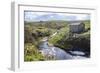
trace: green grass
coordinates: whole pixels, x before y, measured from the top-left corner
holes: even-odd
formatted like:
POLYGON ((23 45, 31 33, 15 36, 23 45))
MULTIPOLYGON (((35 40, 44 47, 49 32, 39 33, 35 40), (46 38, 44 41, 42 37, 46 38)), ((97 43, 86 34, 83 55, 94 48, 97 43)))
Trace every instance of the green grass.
POLYGON ((85 25, 85 29, 91 28, 90 27, 90 21, 88 20, 89 21, 84 21, 85 25))
POLYGON ((58 30, 58 33, 54 36, 50 38, 49 39, 49 43, 55 44, 59 41, 63 39, 67 34, 68 36, 69 31, 69 28, 67 27, 63 27, 65 28, 60 28, 62 29, 58 30))
MULTIPOLYGON (((69 27, 67 26, 68 27, 61 28, 57 34, 51 38, 49 39, 49 43, 50 43, 60 48, 64 49, 68 49, 73 47, 73 45, 71 45, 72 40, 71 42, 69 38, 71 38, 75 39, 68 34, 72 34, 69 32, 69 27)), ((85 25, 85 29, 86 31, 79 34, 78 33, 79 37, 80 40, 80 37, 87 38, 87 39, 90 38, 90 21, 84 21, 85 25)), ((77 39, 78 39, 78 38, 77 37, 77 39)))
POLYGON ((27 61, 25 62, 30 61, 35 61, 42 60, 40 61, 44 60, 44 58, 40 52, 39 54, 39 51, 35 45, 31 43, 26 43, 24 47, 24 61, 27 61))

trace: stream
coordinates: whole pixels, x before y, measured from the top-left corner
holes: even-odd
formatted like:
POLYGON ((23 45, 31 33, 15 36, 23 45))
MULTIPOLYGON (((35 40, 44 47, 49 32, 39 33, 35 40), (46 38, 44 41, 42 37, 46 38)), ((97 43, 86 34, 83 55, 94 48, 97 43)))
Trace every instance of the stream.
POLYGON ((75 51, 69 51, 67 52, 63 50, 60 48, 56 47, 52 45, 53 46, 48 45, 48 42, 46 38, 45 41, 44 39, 40 45, 39 44, 39 49, 41 53, 45 56, 53 56, 55 60, 60 60, 73 59, 81 59, 88 58, 85 56, 85 52, 81 51, 73 50, 75 51))

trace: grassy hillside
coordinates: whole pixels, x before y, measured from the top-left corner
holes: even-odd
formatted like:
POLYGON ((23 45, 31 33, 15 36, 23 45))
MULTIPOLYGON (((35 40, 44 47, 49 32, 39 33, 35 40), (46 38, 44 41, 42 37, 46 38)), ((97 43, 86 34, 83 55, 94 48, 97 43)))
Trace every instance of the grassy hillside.
POLYGON ((88 19, 87 21, 83 21, 84 24, 85 22, 85 31, 81 33, 75 34, 74 34, 68 31, 70 30, 69 27, 69 22, 65 21, 48 21, 32 22, 25 22, 24 29, 24 43, 25 41, 24 48, 24 60, 27 61, 45 60, 45 59, 39 52, 38 47, 41 40, 42 39, 45 37, 48 37, 48 42, 53 45, 65 50, 65 51, 75 48, 79 48, 83 50, 84 51, 90 52, 90 22, 88 19), (53 36, 52 36, 55 32, 57 34, 53 36), (75 35, 77 35, 77 37, 72 37, 75 35))

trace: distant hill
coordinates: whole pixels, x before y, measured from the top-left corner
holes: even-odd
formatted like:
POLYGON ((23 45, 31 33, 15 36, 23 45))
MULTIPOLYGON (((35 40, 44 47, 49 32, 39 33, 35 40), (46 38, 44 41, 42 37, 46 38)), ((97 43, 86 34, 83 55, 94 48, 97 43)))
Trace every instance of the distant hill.
POLYGON ((34 21, 36 22, 30 21, 23 21, 26 23, 31 23, 29 24, 34 23, 38 23, 36 24, 41 23, 51 23, 49 22, 55 23, 59 23, 57 24, 64 23, 71 24, 71 23, 84 22, 90 22, 90 20, 83 20, 71 21, 59 20, 51 20, 47 21, 34 21))

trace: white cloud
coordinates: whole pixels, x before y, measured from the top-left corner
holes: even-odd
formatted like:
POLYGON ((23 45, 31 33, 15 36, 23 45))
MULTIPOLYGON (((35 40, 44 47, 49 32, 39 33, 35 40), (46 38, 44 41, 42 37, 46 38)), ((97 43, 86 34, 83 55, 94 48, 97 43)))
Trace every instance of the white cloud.
MULTIPOLYGON (((90 15, 88 14, 76 14, 62 13, 53 13, 56 14, 57 14, 64 17, 66 19, 61 19, 64 20, 89 20, 90 19, 90 15)), ((28 21, 34 21, 36 17, 37 18, 38 16, 47 15, 53 14, 50 12, 31 12, 33 11, 29 12, 28 11, 26 12, 25 13, 25 20, 28 21)), ((53 17, 55 16, 51 15, 50 18, 55 18, 53 17)))
POLYGON ((32 12, 25 12, 24 15, 25 15, 24 19, 27 21, 30 21, 37 17, 38 15, 32 12))
POLYGON ((90 19, 90 15, 84 15, 86 14, 82 15, 77 15, 76 20, 89 20, 90 19))
MULTIPOLYGON (((89 20, 90 19, 90 15, 88 14, 69 14, 65 13, 67 14, 62 14, 71 18, 72 17, 74 17, 74 20, 89 20)), ((71 20, 71 19, 70 18, 70 20, 71 20)))

